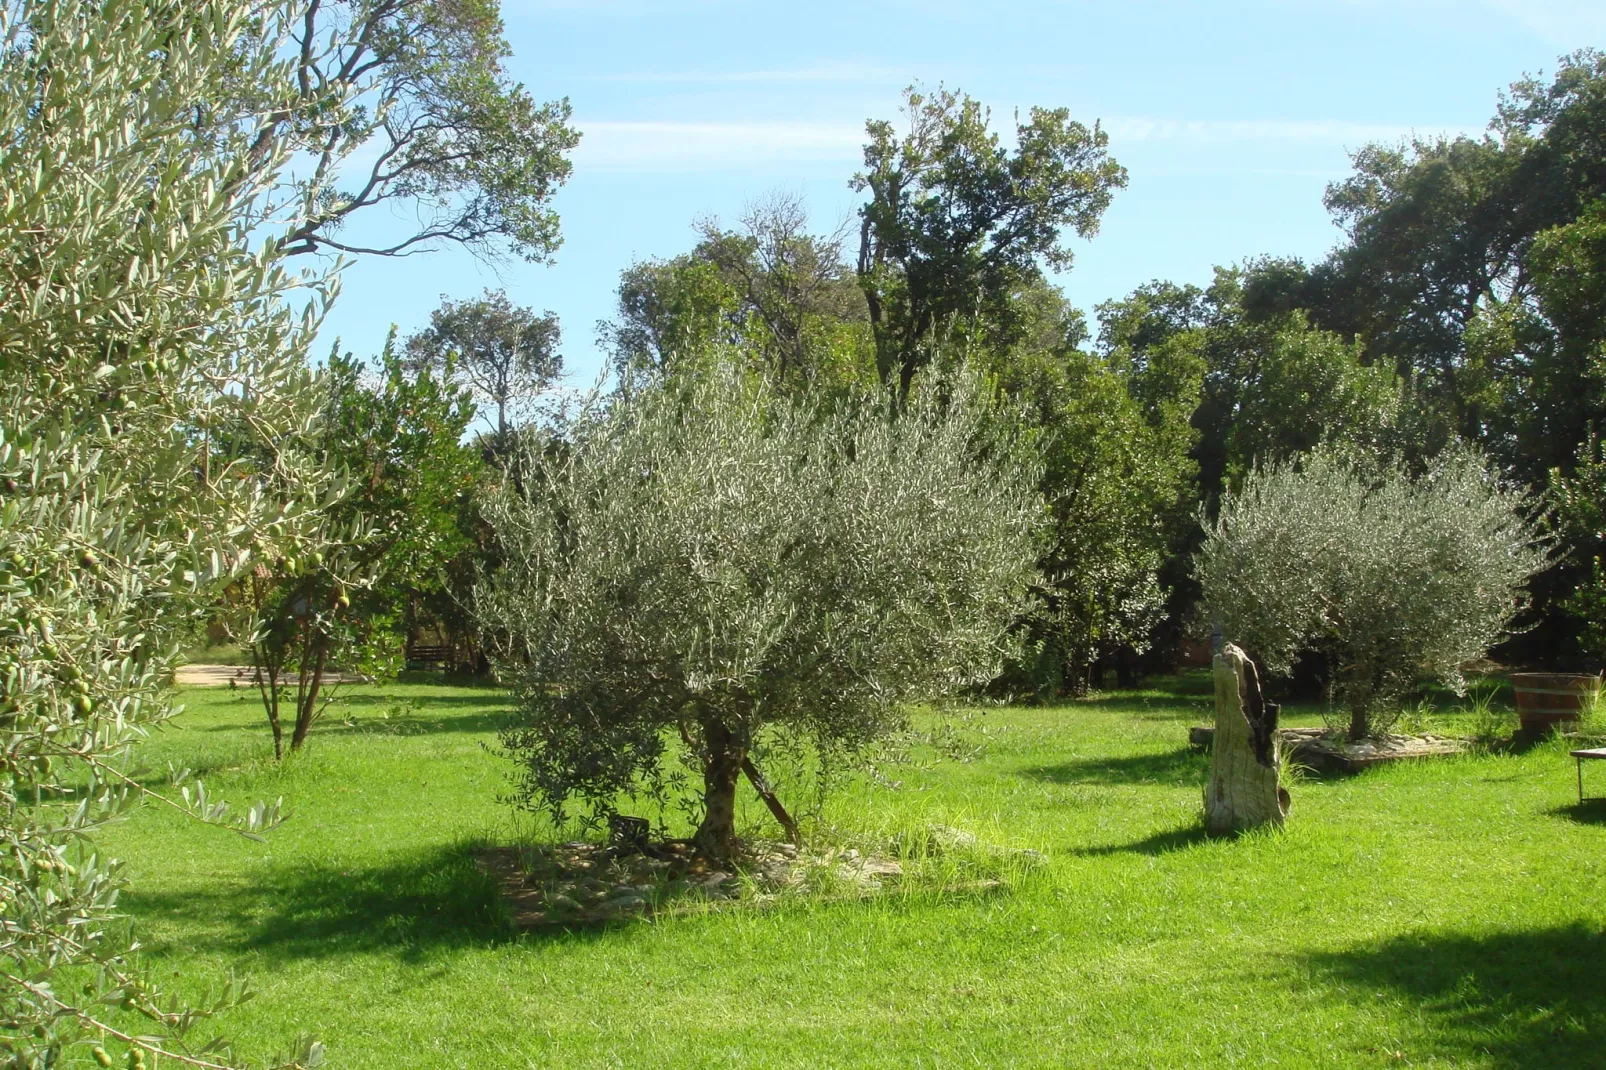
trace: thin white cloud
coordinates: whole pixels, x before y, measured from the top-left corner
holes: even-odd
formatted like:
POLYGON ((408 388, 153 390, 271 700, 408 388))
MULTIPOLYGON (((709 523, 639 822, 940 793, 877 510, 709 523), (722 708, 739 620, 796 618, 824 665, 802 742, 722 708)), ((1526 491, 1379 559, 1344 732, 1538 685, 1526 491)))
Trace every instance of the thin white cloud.
POLYGON ((908 72, 893 68, 842 62, 824 62, 800 67, 768 70, 696 71, 649 71, 605 73, 594 76, 596 81, 661 84, 716 85, 856 83, 907 81, 910 77, 908 72))
MULTIPOLYGON (((865 136, 863 122, 695 122, 582 120, 578 124, 584 135, 575 159, 581 169, 710 171, 819 163, 858 165, 865 136)), ((1412 137, 1462 133, 1461 128, 1401 125, 1329 120, 1192 120, 1139 117, 1116 117, 1103 122, 1118 157, 1123 144, 1145 143, 1202 146, 1242 144, 1327 146, 1352 149, 1373 141, 1393 142, 1412 137)))
POLYGON ((1599 0, 1483 0, 1487 6, 1515 20, 1542 38, 1569 51, 1587 46, 1600 46, 1606 43, 1606 4, 1599 0))
POLYGON ((762 122, 758 123, 593 121, 577 123, 584 135, 575 156, 577 165, 611 170, 628 169, 718 170, 783 163, 858 161, 864 136, 862 123, 762 122))
POLYGON ((1113 141, 1142 142, 1155 141, 1205 145, 1244 143, 1288 143, 1318 145, 1356 146, 1371 142, 1396 142, 1416 136, 1431 136, 1443 133, 1453 135, 1465 132, 1462 128, 1451 126, 1414 126, 1335 120, 1185 120, 1138 117, 1114 117, 1103 122, 1113 141))

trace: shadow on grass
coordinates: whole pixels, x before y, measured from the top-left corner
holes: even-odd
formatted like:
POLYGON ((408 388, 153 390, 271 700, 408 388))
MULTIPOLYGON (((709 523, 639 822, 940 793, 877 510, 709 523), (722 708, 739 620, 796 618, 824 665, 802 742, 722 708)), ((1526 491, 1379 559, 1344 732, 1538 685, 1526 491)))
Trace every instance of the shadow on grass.
POLYGON ((187 947, 205 946, 232 951, 257 950, 289 958, 337 956, 357 951, 391 948, 400 951, 487 942, 507 935, 494 883, 475 866, 469 844, 436 849, 381 866, 344 868, 323 864, 301 864, 273 870, 250 885, 221 889, 190 889, 170 894, 129 889, 121 900, 133 916, 181 926, 200 925, 209 932, 179 937, 187 947))
MULTIPOLYGON (((1546 812, 1553 816, 1566 818, 1580 824, 1606 826, 1606 798, 1589 798, 1581 803, 1576 803, 1552 809, 1546 812)), ((1606 964, 1602 966, 1602 982, 1606 985, 1606 964)))
POLYGON ((371 715, 350 721, 342 720, 339 709, 332 709, 312 729, 313 735, 377 734, 402 736, 458 733, 477 734, 495 733, 508 724, 511 714, 508 710, 493 710, 470 714, 452 714, 442 717, 430 717, 426 708, 413 713, 384 718, 371 715))
MULTIPOLYGON (((411 699, 406 696, 358 694, 339 696, 312 729, 313 735, 373 732, 403 735, 446 733, 485 733, 497 731, 507 723, 512 711, 499 695, 439 696, 411 699), (377 715, 387 710, 396 710, 395 716, 381 717, 377 715), (347 723, 347 717, 358 718, 347 723)), ((213 732, 239 732, 243 726, 237 723, 218 723, 198 727, 184 726, 186 731, 213 732)), ((256 723, 266 732, 267 724, 260 703, 253 692, 248 705, 256 715, 256 723)))
POLYGON ((1210 669, 1189 669, 1170 675, 1145 678, 1142 682, 1146 690, 1159 692, 1164 695, 1175 697, 1210 697, 1215 689, 1210 669))
POLYGON ((505 693, 505 686, 483 677, 434 669, 428 670, 404 669, 391 678, 394 683, 410 685, 437 686, 477 690, 489 693, 505 693))
POLYGON ((1437 1053, 1455 1064, 1472 1063, 1505 1067, 1599 1067, 1606 1045, 1606 933, 1598 927, 1576 924, 1480 936, 1460 934, 1412 934, 1345 951, 1311 956, 1311 964, 1369 998, 1382 989, 1405 997, 1431 1026, 1437 1053))
POLYGON ((1212 718, 1212 710, 1210 705, 1192 699, 1159 701, 1147 700, 1124 707, 1112 704, 1108 709, 1130 713, 1136 720, 1158 722, 1176 722, 1188 724, 1206 723, 1212 718))
POLYGON ((1203 754, 1186 746, 1167 752, 1114 757, 1077 759, 1052 765, 1030 767, 1019 771, 1022 776, 1058 784, 1161 784, 1173 786, 1197 786, 1203 784, 1208 772, 1208 758, 1203 754))
MULTIPOLYGON (((452 694, 420 696, 376 690, 338 693, 331 708, 342 706, 365 707, 387 707, 411 703, 420 707, 436 706, 449 707, 502 707, 511 704, 511 697, 505 690, 486 688, 467 694, 452 694)), ((260 706, 260 696, 257 688, 243 686, 231 692, 237 697, 243 697, 260 706)), ((294 686, 287 691, 284 704, 293 706, 294 686)), ((212 689, 220 699, 231 693, 225 689, 212 689)), ((213 701, 212 695, 207 695, 206 702, 213 701)))
POLYGON ((1155 833, 1141 840, 1125 844, 1075 848, 1070 852, 1080 857, 1100 857, 1129 853, 1157 856, 1177 850, 1212 841, 1200 823, 1155 833))
MULTIPOLYGON (((1207 671, 1189 671, 1178 675, 1145 677, 1137 688, 1119 688, 1111 690, 1097 690, 1085 696, 1057 696, 1023 701, 1025 706, 1069 712, 1088 709, 1130 709, 1136 712, 1166 713, 1179 702, 1190 706, 1200 699, 1208 699, 1213 693, 1213 684, 1207 671)), ((1193 711, 1177 711, 1177 716, 1194 716, 1193 711)))
POLYGON ((467 694, 448 694, 417 696, 381 690, 367 690, 360 692, 339 694, 336 700, 337 705, 381 707, 412 703, 418 706, 468 707, 505 706, 512 701, 508 692, 497 689, 480 689, 467 694))
POLYGON ((1203 706, 1197 696, 1181 696, 1159 695, 1149 692, 1114 691, 1078 698, 1060 700, 1045 704, 1046 708, 1072 713, 1080 711, 1093 710, 1116 712, 1130 712, 1156 719, 1186 719, 1198 717, 1203 706))
MULTIPOLYGON (((324 864, 297 864, 272 871, 249 886, 219 890, 190 889, 169 894, 128 890, 120 900, 135 919, 181 930, 172 942, 185 948, 258 953, 270 959, 326 959, 367 952, 391 952, 411 962, 429 959, 434 951, 507 942, 516 939, 494 879, 479 868, 474 859, 475 844, 465 843, 422 852, 378 866, 345 868, 324 864)), ((585 939, 583 934, 560 930, 527 939, 585 939)))

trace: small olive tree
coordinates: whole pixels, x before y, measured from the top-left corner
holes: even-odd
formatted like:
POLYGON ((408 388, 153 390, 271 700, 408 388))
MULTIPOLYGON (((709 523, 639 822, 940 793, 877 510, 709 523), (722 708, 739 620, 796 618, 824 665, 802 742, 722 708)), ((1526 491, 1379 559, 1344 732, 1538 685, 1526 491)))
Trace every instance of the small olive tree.
POLYGON ((1043 508, 1033 493, 1033 467, 967 386, 943 400, 923 394, 898 407, 867 399, 825 410, 727 370, 671 378, 576 418, 563 436, 529 440, 485 514, 505 548, 507 564, 477 592, 486 633, 502 636, 498 670, 516 684, 520 714, 503 741, 523 766, 523 800, 562 813, 573 799, 605 812, 621 792, 664 789, 670 760, 685 752, 702 774, 704 814, 694 842, 705 856, 726 857, 735 849, 734 808, 738 783, 762 732, 778 731, 842 755, 882 737, 901 724, 900 702, 987 680, 997 672, 1033 571, 1034 527, 1043 508))
POLYGON ((1349 709, 1349 738, 1358 739, 1388 728, 1378 712, 1429 676, 1461 689, 1460 666, 1485 654, 1524 602, 1526 580, 1547 565, 1547 553, 1523 512, 1523 492, 1501 480, 1477 451, 1458 447, 1448 450, 1417 478, 1391 466, 1367 464, 1332 447, 1319 447, 1296 464, 1265 466, 1224 497, 1217 522, 1210 526, 1197 565, 1206 603, 1225 634, 1274 672, 1287 672, 1300 652, 1320 648, 1333 658, 1335 691, 1349 709))

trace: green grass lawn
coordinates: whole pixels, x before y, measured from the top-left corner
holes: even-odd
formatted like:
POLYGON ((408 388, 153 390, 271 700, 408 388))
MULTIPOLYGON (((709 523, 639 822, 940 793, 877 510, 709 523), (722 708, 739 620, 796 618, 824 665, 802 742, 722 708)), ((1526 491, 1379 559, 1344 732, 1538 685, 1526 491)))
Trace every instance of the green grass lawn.
POLYGON ((261 845, 145 807, 104 839, 131 867, 135 888, 124 898, 156 970, 193 995, 237 972, 251 979, 258 996, 223 1020, 243 1055, 267 1056, 303 1031, 325 1038, 332 1068, 706 1066, 1600 1066, 1606 1063, 1606 803, 1576 807, 1572 763, 1558 742, 1515 756, 1472 757, 1399 766, 1349 779, 1299 781, 1287 831, 1215 843, 1196 834, 1206 759, 1185 749, 1187 725, 1208 720, 1206 697, 1173 682, 1168 689, 1113 694, 1060 707, 990 709, 965 730, 985 746, 970 762, 919 761, 852 782, 831 798, 825 816, 840 834, 870 834, 927 823, 955 825, 997 844, 1043 851, 1048 861, 1007 892, 982 897, 929 894, 679 917, 600 930, 514 935, 469 851, 531 833, 497 797, 507 790, 506 762, 487 749, 504 710, 498 692, 413 684, 354 691, 316 732, 308 753, 275 769, 254 695, 190 690, 188 712, 143 752, 150 767, 192 766, 237 804, 283 795, 293 818, 261 845))

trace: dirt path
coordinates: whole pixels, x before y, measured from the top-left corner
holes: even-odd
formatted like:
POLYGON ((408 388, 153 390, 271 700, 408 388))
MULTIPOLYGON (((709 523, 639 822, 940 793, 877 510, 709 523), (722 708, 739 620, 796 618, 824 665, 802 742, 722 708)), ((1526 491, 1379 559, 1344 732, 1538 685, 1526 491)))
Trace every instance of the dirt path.
MULTIPOLYGON (((183 665, 175 671, 175 682, 182 686, 227 686, 232 680, 238 686, 254 686, 254 671, 251 667, 207 664, 183 665)), ((355 673, 325 673, 325 683, 344 683, 361 682, 363 678, 355 673)))

